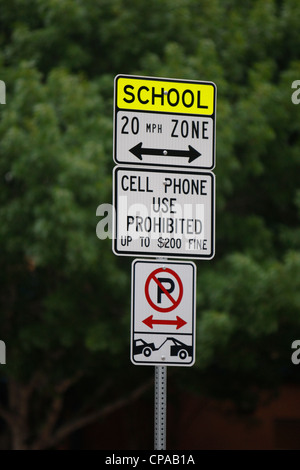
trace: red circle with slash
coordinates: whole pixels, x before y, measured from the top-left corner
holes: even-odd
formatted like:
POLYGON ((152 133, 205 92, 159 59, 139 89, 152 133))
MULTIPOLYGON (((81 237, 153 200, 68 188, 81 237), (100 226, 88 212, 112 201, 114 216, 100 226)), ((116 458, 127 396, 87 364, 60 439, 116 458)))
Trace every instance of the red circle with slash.
POLYGON ((182 282, 180 278, 176 272, 168 268, 158 268, 151 273, 148 277, 145 284, 145 292, 146 298, 151 307, 157 311, 165 313, 169 312, 177 308, 180 303, 182 299, 183 293, 183 287, 182 282), (161 290, 168 298, 172 304, 170 307, 164 308, 157 306, 151 299, 149 292, 149 286, 152 279, 156 283, 161 290), (175 277, 179 287, 179 294, 177 299, 174 299, 168 291, 164 287, 160 281, 156 277, 156 275, 161 272, 170 274, 175 277))

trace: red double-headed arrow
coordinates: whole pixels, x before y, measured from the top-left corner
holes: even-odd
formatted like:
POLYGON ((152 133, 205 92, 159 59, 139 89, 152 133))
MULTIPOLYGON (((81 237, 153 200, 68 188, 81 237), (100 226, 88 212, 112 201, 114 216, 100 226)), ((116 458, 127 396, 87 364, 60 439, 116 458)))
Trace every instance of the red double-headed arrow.
POLYGON ((176 315, 176 320, 163 320, 153 319, 153 315, 151 315, 144 320, 143 319, 143 323, 152 329, 154 324, 163 325, 176 325, 176 329, 178 329, 185 325, 187 322, 185 321, 181 318, 177 316, 176 315))

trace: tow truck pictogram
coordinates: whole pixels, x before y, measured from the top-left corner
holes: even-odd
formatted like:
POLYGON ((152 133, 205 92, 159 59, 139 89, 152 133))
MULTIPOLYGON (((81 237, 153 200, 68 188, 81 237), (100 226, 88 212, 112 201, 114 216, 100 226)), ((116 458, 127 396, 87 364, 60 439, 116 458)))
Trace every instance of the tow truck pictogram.
POLYGON ((133 355, 144 354, 145 357, 150 357, 153 351, 157 351, 162 348, 163 345, 168 341, 174 343, 170 345, 170 355, 179 357, 181 360, 185 360, 188 356, 192 358, 193 350, 192 346, 187 345, 175 338, 171 337, 167 337, 159 347, 156 347, 154 343, 148 343, 141 338, 135 340, 133 344, 133 355))

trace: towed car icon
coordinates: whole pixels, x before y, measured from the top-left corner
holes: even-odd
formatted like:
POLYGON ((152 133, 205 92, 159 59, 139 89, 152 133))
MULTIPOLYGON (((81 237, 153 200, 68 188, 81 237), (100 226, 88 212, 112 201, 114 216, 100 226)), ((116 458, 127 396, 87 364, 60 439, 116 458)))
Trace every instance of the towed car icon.
POLYGON ((144 354, 145 357, 149 357, 153 351, 157 350, 157 349, 154 344, 155 343, 148 343, 142 339, 138 339, 134 341, 133 348, 133 355, 140 354, 144 354))

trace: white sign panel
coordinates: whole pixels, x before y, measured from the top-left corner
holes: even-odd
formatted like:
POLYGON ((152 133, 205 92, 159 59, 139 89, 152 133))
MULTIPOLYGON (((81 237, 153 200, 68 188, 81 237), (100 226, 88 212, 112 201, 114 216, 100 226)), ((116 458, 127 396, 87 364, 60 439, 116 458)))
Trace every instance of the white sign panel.
POLYGON ((209 170, 213 169, 215 165, 215 115, 216 85, 211 82, 206 82, 120 75, 115 78, 115 108, 114 131, 114 159, 116 163, 140 165, 169 166, 194 170, 204 169, 209 170))
POLYGON ((169 365, 190 366, 194 364, 195 358, 195 290, 196 268, 193 262, 162 262, 143 260, 135 260, 132 264, 132 311, 131 334, 131 361, 137 365, 155 365, 162 364, 169 365))
POLYGON ((121 166, 114 168, 114 200, 115 214, 113 222, 113 252, 118 255, 133 255, 194 258, 199 259, 211 259, 214 255, 214 175, 209 172, 194 172, 170 170, 125 168, 121 166))

